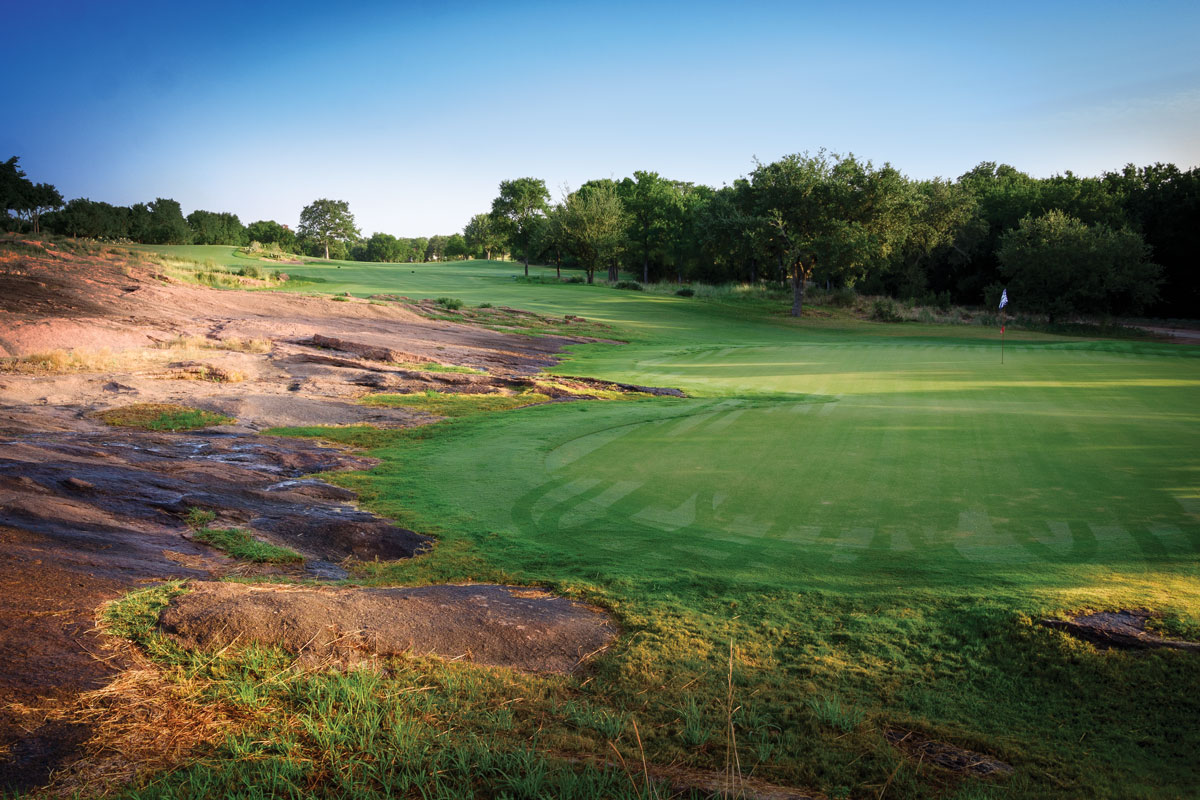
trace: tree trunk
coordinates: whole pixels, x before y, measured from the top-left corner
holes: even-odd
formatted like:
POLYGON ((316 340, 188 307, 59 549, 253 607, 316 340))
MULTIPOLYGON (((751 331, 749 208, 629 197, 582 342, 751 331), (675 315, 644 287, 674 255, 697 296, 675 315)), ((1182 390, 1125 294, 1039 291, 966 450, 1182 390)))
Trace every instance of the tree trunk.
POLYGON ((324 245, 325 260, 329 260, 329 246, 327 242, 324 245))
POLYGON ((590 267, 586 269, 587 277, 587 284, 592 285, 594 282, 594 268, 590 267))
POLYGON ((648 274, 648 251, 644 253, 643 266, 643 283, 649 283, 648 274))
POLYGON ((757 258, 751 258, 751 284, 757 284, 757 258))
POLYGON ((611 283, 616 283, 619 278, 618 270, 615 261, 609 263, 608 270, 608 281, 611 283))
POLYGON ((527 279, 529 272, 529 254, 527 248, 524 254, 524 274, 527 279))
POLYGON ((805 287, 805 281, 804 272, 800 264, 796 264, 793 275, 793 302, 791 312, 791 316, 796 317, 801 317, 803 302, 805 287))

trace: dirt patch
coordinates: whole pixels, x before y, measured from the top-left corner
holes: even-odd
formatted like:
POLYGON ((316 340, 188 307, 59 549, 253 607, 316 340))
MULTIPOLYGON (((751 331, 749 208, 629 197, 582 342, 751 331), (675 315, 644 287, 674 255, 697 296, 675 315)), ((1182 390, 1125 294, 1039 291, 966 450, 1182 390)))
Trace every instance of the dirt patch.
POLYGON ((1148 609, 1137 609, 1112 612, 1097 612, 1076 617, 1070 620, 1042 619, 1038 624, 1063 631, 1070 635, 1105 649, 1172 649, 1200 653, 1200 643, 1167 639, 1146 630, 1146 623, 1157 615, 1148 609))
POLYGON ((976 777, 999 777, 1011 774, 1014 769, 1008 764, 990 756, 929 738, 918 732, 898 727, 886 727, 884 733, 889 743, 913 757, 955 772, 976 777))
POLYGON ((186 647, 208 649, 253 642, 276 645, 309 661, 346 663, 371 657, 403 654, 428 655, 543 673, 568 673, 608 646, 618 632, 613 622, 602 611, 541 591, 494 585, 445 585, 411 588, 297 588, 293 586, 195 582, 190 593, 177 597, 160 617, 161 629, 186 647))

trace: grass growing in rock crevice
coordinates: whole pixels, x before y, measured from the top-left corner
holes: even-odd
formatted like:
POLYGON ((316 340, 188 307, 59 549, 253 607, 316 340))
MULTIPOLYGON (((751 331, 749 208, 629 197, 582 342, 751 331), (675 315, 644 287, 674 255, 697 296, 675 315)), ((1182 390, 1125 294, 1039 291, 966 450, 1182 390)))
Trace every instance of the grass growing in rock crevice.
POLYGON ((140 403, 115 408, 95 413, 95 417, 106 424, 116 427, 126 427, 157 431, 173 431, 190 430, 235 423, 235 419, 216 413, 174 404, 158 403, 140 403))
POLYGON ((294 563, 302 561, 304 557, 292 550, 255 539, 251 534, 241 528, 217 529, 205 527, 193 532, 193 538, 218 549, 237 559, 257 563, 294 563))

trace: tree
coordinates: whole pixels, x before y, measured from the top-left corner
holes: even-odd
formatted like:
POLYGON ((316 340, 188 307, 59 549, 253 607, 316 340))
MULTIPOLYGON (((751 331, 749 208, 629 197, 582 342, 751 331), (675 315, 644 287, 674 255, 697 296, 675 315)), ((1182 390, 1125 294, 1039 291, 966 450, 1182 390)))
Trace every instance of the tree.
POLYGON ((445 246, 445 254, 448 259, 459 260, 466 258, 470 253, 470 249, 463 235, 455 233, 447 238, 445 246))
POLYGON ((323 247, 326 260, 330 258, 330 245, 338 241, 344 245, 358 238, 359 231, 355 226, 353 217, 346 201, 323 199, 317 199, 301 211, 298 231, 300 236, 311 240, 323 247))
POLYGON ((596 267, 602 263, 612 263, 619 253, 623 237, 626 216, 614 184, 610 180, 585 186, 564 198, 560 221, 563 236, 586 270, 588 284, 593 284, 596 267))
POLYGON ((404 243, 395 237, 384 233, 374 233, 365 243, 362 260, 373 262, 390 263, 397 263, 405 260, 408 251, 404 243))
POLYGON ((488 260, 492 259, 492 254, 502 248, 504 240, 503 232, 491 215, 484 213, 474 215, 464 229, 464 237, 467 245, 488 260))
POLYGON ((852 156, 841 157, 821 151, 817 155, 793 154, 770 164, 759 164, 751 175, 751 186, 760 215, 767 220, 778 243, 785 270, 792 280, 793 292, 792 316, 801 316, 806 283, 818 267, 826 277, 851 285, 869 268, 883 262, 905 237, 904 226, 910 212, 903 177, 888 165, 877 170, 868 162, 859 162, 852 156))
POLYGON ((1017 228, 1004 234, 997 252, 1002 277, 1008 280, 1013 304, 1034 312, 1047 314, 1050 322, 1070 313, 1136 313, 1157 298, 1161 267, 1150 262, 1151 252, 1139 234, 1127 229, 1115 230, 1104 224, 1090 226, 1058 210, 1052 210, 1041 217, 1024 217, 1017 228))
POLYGON ((662 178, 656 172, 634 171, 634 178, 624 178, 618 186, 618 192, 628 216, 628 238, 641 263, 643 283, 649 281, 649 266, 653 253, 662 254, 669 232, 669 223, 679 203, 680 194, 675 184, 662 178))
POLYGON ((262 244, 277 244, 284 252, 298 252, 296 234, 286 226, 272 220, 260 220, 252 223, 246 227, 246 236, 248 241, 256 241, 262 244))
POLYGON ((491 216, 500 227, 506 238, 515 248, 519 248, 523 255, 525 275, 528 276, 529 260, 529 248, 534 218, 545 216, 549 194, 543 180, 529 177, 500 182, 499 194, 493 201, 491 216))
POLYGON ((187 216, 186 220, 192 232, 193 242, 197 244, 210 244, 243 245, 247 243, 246 230, 236 215, 226 212, 215 212, 196 210, 187 216))
POLYGON ((141 207, 145 210, 145 224, 140 241, 153 244, 186 244, 191 241, 192 233, 182 213, 180 204, 172 199, 158 198, 151 203, 141 207))

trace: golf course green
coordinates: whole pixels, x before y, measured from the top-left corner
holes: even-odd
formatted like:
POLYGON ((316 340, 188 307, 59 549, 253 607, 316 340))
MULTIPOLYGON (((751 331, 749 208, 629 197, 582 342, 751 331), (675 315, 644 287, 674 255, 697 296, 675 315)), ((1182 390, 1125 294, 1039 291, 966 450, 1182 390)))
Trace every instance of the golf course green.
MULTIPOLYGON (((745 773, 842 797, 1140 797, 1192 797, 1200 780, 1200 657, 1190 653, 1104 651, 1036 623, 1094 609, 1153 608, 1172 637, 1200 637, 1200 349, 1139 340, 1097 340, 1009 330, 1002 364, 998 329, 992 327, 873 323, 826 311, 796 321, 762 300, 684 298, 573 284, 519 278, 520 265, 497 262, 397 265, 318 262, 287 267, 295 291, 458 298, 604 322, 623 343, 576 344, 552 372, 682 389, 689 397, 548 404, 469 416, 406 432, 289 430, 367 443, 381 466, 346 478, 372 508, 442 540, 435 553, 408 564, 374 567, 361 577, 375 583, 502 578, 547 585, 613 609, 626 635, 597 662, 583 692, 595 706, 636 717, 647 757, 720 769, 726 717, 735 720, 745 773), (893 725, 1001 758, 1016 770, 999 782, 963 779, 904 756, 883 738, 893 725), (737 712, 721 711, 728 690, 736 694, 737 712)), ((239 264, 230 248, 194 248, 219 263, 239 264)))

